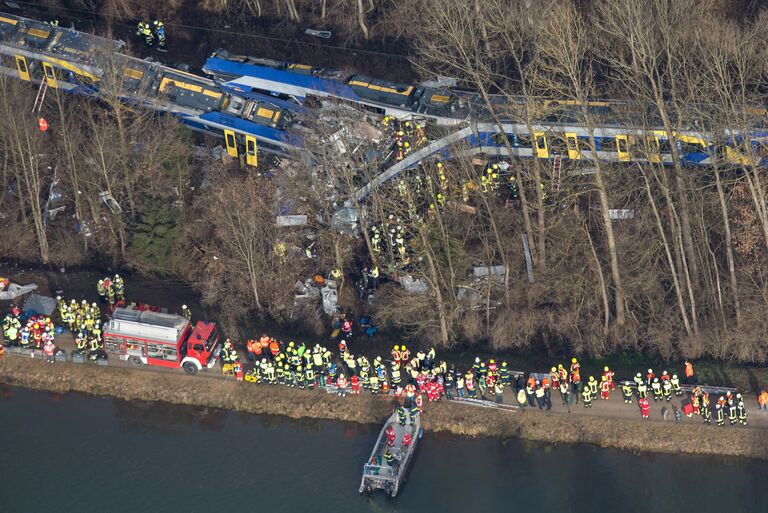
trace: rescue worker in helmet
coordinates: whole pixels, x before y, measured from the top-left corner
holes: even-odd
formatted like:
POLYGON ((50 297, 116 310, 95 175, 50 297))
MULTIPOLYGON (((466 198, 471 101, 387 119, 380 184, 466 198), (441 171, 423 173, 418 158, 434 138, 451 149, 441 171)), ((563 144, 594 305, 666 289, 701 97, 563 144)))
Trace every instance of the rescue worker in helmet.
POLYGON ((154 20, 152 24, 154 35, 157 39, 159 48, 163 48, 165 45, 166 39, 163 22, 159 20, 154 20))
POLYGON ((151 48, 154 44, 154 36, 152 30, 148 22, 141 21, 138 25, 136 34, 144 38, 145 45, 151 48))

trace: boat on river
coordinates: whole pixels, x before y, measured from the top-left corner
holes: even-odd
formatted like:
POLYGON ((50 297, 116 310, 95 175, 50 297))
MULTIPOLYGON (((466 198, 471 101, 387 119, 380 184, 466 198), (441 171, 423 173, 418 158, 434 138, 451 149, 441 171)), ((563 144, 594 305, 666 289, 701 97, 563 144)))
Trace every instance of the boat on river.
POLYGON ((420 414, 410 416, 405 425, 400 425, 396 410, 383 426, 370 457, 364 465, 359 493, 371 493, 379 489, 383 490, 392 497, 396 496, 406 477, 409 469, 413 462, 416 448, 422 433, 420 419, 420 414), (387 429, 390 425, 394 429, 395 437, 394 444, 390 447, 387 442, 387 429), (388 448, 394 458, 391 463, 387 462, 385 456, 388 448), (406 434, 410 435, 411 443, 407 445, 402 442, 406 434))

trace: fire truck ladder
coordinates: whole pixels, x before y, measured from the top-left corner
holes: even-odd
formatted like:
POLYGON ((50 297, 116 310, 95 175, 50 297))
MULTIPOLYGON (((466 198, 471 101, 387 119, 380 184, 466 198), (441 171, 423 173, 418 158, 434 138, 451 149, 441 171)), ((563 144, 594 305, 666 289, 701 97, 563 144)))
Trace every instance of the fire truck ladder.
POLYGON ((561 178, 562 156, 560 155, 555 155, 552 166, 552 192, 556 194, 559 190, 561 178))
POLYGON ((32 112, 35 113, 39 113, 42 107, 47 90, 48 86, 48 82, 44 78, 41 82, 33 107, 32 112))

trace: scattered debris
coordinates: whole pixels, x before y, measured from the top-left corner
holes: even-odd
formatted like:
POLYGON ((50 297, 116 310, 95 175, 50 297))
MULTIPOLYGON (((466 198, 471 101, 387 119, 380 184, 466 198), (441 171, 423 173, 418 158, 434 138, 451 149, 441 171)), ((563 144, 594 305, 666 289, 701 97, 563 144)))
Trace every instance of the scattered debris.
POLYGON ((458 85, 458 79, 439 75, 433 79, 422 82, 423 87, 440 88, 447 88, 445 89, 456 88, 458 85))
POLYGON ((37 284, 20 285, 10 282, 8 279, 0 278, 0 300, 12 300, 37 289, 37 284))
POLYGON ((307 28, 306 30, 305 28, 305 34, 325 39, 330 39, 332 35, 332 32, 327 30, 319 30, 307 28))
POLYGON ((479 267, 473 267, 473 275, 477 278, 481 278, 491 276, 504 276, 506 272, 505 266, 501 265, 486 267, 487 266, 479 267))
POLYGON ((112 213, 118 215, 123 213, 123 209, 121 207, 114 198, 108 191, 102 191, 98 194, 101 200, 109 209, 112 213))
POLYGON ((428 287, 425 281, 421 278, 415 279, 410 275, 404 275, 400 277, 400 283, 405 289, 407 291, 411 293, 424 294, 428 292, 428 287))
POLYGON ((328 315, 333 315, 337 313, 338 309, 338 294, 335 285, 331 285, 329 281, 328 284, 321 289, 322 301, 323 308, 324 312, 328 315))
POLYGON ((615 220, 619 220, 634 219, 635 215, 635 209, 609 209, 609 215, 611 219, 615 220))
POLYGON ((281 215, 276 217, 276 223, 278 227, 288 227, 303 226, 307 225, 308 221, 308 217, 305 215, 281 215))

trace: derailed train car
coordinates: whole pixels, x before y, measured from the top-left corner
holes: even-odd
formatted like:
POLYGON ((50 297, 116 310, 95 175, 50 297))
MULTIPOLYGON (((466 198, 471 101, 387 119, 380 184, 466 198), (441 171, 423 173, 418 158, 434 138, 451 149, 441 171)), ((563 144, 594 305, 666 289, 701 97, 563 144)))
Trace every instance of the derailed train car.
POLYGON ((244 152, 246 164, 257 165, 257 149, 286 155, 304 150, 303 139, 291 130, 300 107, 272 102, 264 95, 250 94, 238 95, 207 78, 152 62, 131 57, 122 53, 123 43, 73 30, 7 14, 0 13, 0 73, 40 86, 42 94, 48 87, 66 92, 99 97, 109 96, 163 113, 173 114, 191 128, 224 138, 229 156, 237 157, 244 152))

